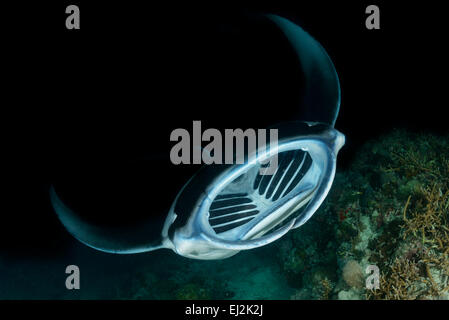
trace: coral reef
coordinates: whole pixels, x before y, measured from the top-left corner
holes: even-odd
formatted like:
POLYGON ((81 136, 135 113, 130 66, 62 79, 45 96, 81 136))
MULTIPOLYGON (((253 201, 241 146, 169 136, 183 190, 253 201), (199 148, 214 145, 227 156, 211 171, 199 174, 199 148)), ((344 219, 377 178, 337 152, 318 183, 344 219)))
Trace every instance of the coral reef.
POLYGON ((175 295, 177 299, 182 300, 199 300, 210 299, 210 292, 206 289, 199 286, 195 283, 189 283, 182 287, 177 290, 175 295))
POLYGON ((412 212, 407 214, 412 196, 408 198, 403 211, 402 235, 404 242, 398 249, 397 256, 390 264, 387 272, 381 279, 381 289, 377 292, 372 292, 369 297, 384 299, 440 299, 448 298, 449 282, 449 194, 449 189, 444 192, 436 183, 431 187, 421 188, 421 194, 416 194, 417 199, 413 204, 412 212))
MULTIPOLYGON (((304 263, 292 250, 288 255, 301 270, 302 284, 292 299, 318 299, 321 285, 311 285, 309 274, 313 274, 322 266, 330 262, 323 258, 331 253, 332 248, 336 248, 336 259, 335 284, 326 296, 331 299, 449 299, 449 137, 397 130, 389 134, 367 143, 359 151, 348 170, 337 173, 333 188, 325 202, 308 224, 291 236, 291 247, 296 249, 310 246, 310 241, 327 242, 328 246, 306 254, 304 263), (365 268, 369 265, 376 265, 380 271, 380 289, 365 289, 365 268), (319 235, 308 236, 307 228, 324 230, 319 235), (302 267, 309 264, 309 268, 302 267)), ((284 258, 284 267, 291 274, 292 265, 284 258)))
POLYGON ((353 260, 349 260, 345 265, 343 268, 342 273, 343 278, 347 285, 354 288, 362 288, 364 284, 364 275, 360 266, 357 262, 353 260))
POLYGON ((326 278, 325 277, 322 281, 321 279, 321 286, 322 286, 321 290, 321 295, 320 299, 323 300, 328 300, 329 298, 330 293, 331 293, 333 288, 333 284, 331 281, 326 278))

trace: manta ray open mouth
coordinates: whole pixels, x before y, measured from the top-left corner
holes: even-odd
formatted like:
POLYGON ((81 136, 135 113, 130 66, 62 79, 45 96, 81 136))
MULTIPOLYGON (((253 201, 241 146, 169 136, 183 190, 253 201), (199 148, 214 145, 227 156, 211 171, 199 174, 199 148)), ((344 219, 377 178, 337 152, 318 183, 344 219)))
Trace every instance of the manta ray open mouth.
POLYGON ((278 155, 279 163, 274 173, 270 175, 262 175, 259 170, 262 165, 256 165, 227 185, 220 194, 216 196, 209 208, 209 222, 215 232, 225 239, 230 239, 241 233, 241 239, 254 239, 281 226, 292 218, 292 214, 299 215, 301 210, 310 200, 316 188, 321 171, 307 152, 300 150, 284 151, 278 155), (298 194, 295 205, 288 203, 288 194, 298 194))
POLYGON ((165 245, 172 248, 179 254, 193 258, 206 259, 215 259, 230 256, 241 250, 251 249, 273 242, 290 230, 304 224, 313 214, 321 204, 330 189, 335 174, 337 153, 344 143, 344 136, 336 130, 325 125, 296 122, 284 123, 279 132, 282 138, 278 142, 278 146, 265 153, 255 155, 244 164, 227 167, 219 166, 206 166, 187 184, 173 204, 166 221, 167 229, 165 245), (278 156, 278 164, 272 174, 261 174, 261 168, 274 156, 278 156), (291 134, 296 131, 296 135, 291 134))

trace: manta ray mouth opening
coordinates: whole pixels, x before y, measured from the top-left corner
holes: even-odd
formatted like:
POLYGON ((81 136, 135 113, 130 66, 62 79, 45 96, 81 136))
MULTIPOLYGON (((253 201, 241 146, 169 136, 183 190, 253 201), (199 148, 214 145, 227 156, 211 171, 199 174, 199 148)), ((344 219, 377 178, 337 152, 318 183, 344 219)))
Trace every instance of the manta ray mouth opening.
POLYGON ((242 239, 255 239, 270 232, 278 229, 300 214, 310 200, 317 188, 321 171, 308 152, 301 150, 289 150, 278 154, 279 163, 274 173, 270 175, 262 175, 259 170, 262 164, 255 165, 225 186, 221 192, 215 197, 209 207, 208 214, 208 221, 213 230, 220 238, 230 240, 238 237, 242 239), (290 199, 289 195, 295 195, 296 200, 286 206, 290 199))
MULTIPOLYGON (((190 218, 170 236, 170 247, 183 256, 199 259, 217 259, 229 257, 241 250, 253 249, 275 241, 292 229, 296 228, 307 222, 321 204, 331 187, 335 173, 337 153, 344 144, 344 136, 335 129, 319 125, 303 124, 310 130, 318 130, 309 136, 291 135, 279 141, 279 145, 268 152, 251 157, 246 164, 231 166, 219 173, 206 169, 189 183, 172 209, 167 220, 169 224, 176 220, 177 215, 184 215, 183 208, 189 207, 183 195, 191 196, 195 194, 198 200, 190 208, 190 218), (271 175, 262 174, 260 169, 274 156, 278 157, 278 164, 271 175), (206 176, 214 176, 206 187, 198 188, 197 181, 204 181, 206 176)), ((299 128, 300 124, 291 124, 299 128)))

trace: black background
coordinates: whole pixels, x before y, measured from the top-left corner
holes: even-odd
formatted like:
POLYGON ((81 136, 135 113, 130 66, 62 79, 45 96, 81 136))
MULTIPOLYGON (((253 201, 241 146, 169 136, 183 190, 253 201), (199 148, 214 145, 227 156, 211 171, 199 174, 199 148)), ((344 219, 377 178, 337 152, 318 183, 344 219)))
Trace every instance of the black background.
MULTIPOLYGON (((100 157, 120 157, 122 153, 111 147, 118 142, 122 148, 131 148, 122 132, 130 132, 139 138, 132 144, 145 145, 151 138, 169 147, 168 132, 179 122, 195 120, 195 93, 173 91, 172 80, 177 81, 176 89, 195 80, 195 70, 188 70, 192 76, 188 78, 177 77, 169 65, 159 65, 158 59, 145 63, 147 49, 157 57, 168 52, 173 56, 162 58, 179 68, 187 61, 189 49, 199 39, 188 35, 216 17, 224 17, 237 11, 276 13, 296 21, 325 47, 334 63, 341 81, 342 95, 341 111, 335 127, 346 135, 346 145, 339 157, 339 166, 346 167, 363 142, 398 127, 439 133, 448 132, 446 109, 447 60, 444 48, 445 37, 443 11, 437 1, 412 4, 405 1, 325 1, 302 1, 244 4, 233 6, 221 4, 178 4, 174 2, 145 5, 141 2, 82 1, 66 2, 41 2, 2 5, 2 96, 1 111, 3 173, 0 230, 0 254, 17 257, 39 256, 44 257, 59 255, 73 240, 61 226, 49 206, 47 193, 49 185, 59 179, 57 172, 66 158, 89 162, 76 151, 87 146, 100 157), (81 9, 81 30, 66 30, 65 25, 65 6, 76 3, 81 9), (381 30, 365 29, 365 9, 368 4, 379 5, 381 13, 381 30), (158 137, 142 135, 148 125, 162 133, 158 137), (155 44, 166 44, 165 50, 159 51, 155 44), (167 127, 167 115, 172 116, 173 122, 167 127), (117 73, 121 74, 120 81, 113 77, 117 73), (169 105, 177 105, 176 110, 169 109, 169 105), (192 28, 182 29, 185 22, 192 28)), ((166 180, 178 177, 182 181, 190 174, 173 171, 166 180)), ((169 183, 156 178, 162 189, 169 183)))

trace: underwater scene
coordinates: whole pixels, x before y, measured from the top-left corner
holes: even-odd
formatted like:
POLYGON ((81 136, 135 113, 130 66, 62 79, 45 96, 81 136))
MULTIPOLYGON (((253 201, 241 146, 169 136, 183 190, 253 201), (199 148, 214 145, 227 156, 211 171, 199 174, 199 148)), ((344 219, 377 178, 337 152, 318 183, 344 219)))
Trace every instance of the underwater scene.
POLYGON ((215 261, 200 261, 182 258, 167 251, 157 251, 151 254, 117 256, 96 252, 78 243, 70 252, 71 259, 85 261, 80 266, 83 271, 82 289, 78 292, 57 290, 57 282, 64 278, 64 274, 41 278, 27 274, 37 272, 48 274, 49 269, 60 267, 57 263, 48 262, 43 270, 23 269, 23 265, 0 260, 1 278, 0 299, 28 298, 73 299, 284 299, 425 299, 449 299, 449 136, 430 133, 414 133, 401 128, 365 143, 347 170, 338 170, 333 187, 324 203, 307 224, 290 232, 280 240, 261 248, 241 252, 227 259, 215 261), (366 270, 367 265, 376 265, 380 271, 380 289, 372 290, 365 288, 366 270), (32 288, 24 293, 22 287, 32 288))
POLYGON ((197 3, 141 5, 120 2, 36 4, 26 10, 19 6, 8 11, 41 27, 32 28, 12 21, 8 41, 5 98, 2 102, 2 175, 0 181, 0 301, 7 300, 114 300, 146 300, 145 304, 162 305, 162 300, 178 300, 172 306, 224 299, 227 307, 238 300, 284 300, 295 307, 305 300, 394 300, 449 300, 449 132, 445 80, 434 73, 444 74, 446 36, 438 33, 446 19, 435 17, 442 10, 432 4, 418 7, 391 2, 345 1, 296 1, 284 4, 216 6, 197 3))

